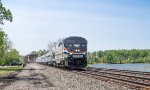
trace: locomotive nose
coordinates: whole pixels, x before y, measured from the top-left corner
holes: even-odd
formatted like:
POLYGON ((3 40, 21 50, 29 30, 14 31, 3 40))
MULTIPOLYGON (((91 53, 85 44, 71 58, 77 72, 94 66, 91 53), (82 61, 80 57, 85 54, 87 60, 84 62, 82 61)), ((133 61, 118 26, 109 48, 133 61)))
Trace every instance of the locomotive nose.
POLYGON ((80 49, 75 49, 75 52, 80 52, 80 49))

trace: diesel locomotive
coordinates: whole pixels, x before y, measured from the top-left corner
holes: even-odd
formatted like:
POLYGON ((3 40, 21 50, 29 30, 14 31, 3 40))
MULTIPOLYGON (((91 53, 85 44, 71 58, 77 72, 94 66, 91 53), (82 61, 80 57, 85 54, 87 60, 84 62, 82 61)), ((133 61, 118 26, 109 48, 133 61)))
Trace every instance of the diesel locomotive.
POLYGON ((73 69, 78 69, 85 68, 87 65, 87 40, 85 38, 76 36, 71 36, 69 37, 68 37, 62 40, 51 49, 52 50, 47 53, 47 54, 37 58, 36 61, 36 62, 45 63, 52 64, 50 65, 56 66, 67 67, 73 69))

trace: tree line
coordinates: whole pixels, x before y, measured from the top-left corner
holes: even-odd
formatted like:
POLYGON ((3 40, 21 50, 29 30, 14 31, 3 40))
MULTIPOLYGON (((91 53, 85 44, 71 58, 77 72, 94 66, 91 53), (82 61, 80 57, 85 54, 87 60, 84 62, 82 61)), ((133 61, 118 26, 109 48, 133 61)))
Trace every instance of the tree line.
POLYGON ((128 50, 125 49, 121 50, 107 50, 103 51, 91 52, 88 53, 88 63, 91 64, 98 63, 102 63, 117 64, 132 63, 150 63, 150 50, 148 49, 138 50, 140 49, 134 49, 128 50))
MULTIPOLYGON (((108 50, 102 51, 88 52, 87 57, 88 64, 103 63, 114 64, 118 64, 133 63, 150 63, 150 49, 132 49, 130 50, 124 49, 120 50, 108 50)), ((30 53, 32 54, 37 54, 39 56, 45 55, 47 53, 52 50, 52 48, 59 42, 50 42, 48 45, 48 50, 42 49, 44 50, 34 51, 30 53)), ((59 39, 58 41, 60 41, 59 39)))
MULTIPOLYGON (((0 65, 8 65, 12 62, 15 61, 19 61, 19 56, 20 58, 19 53, 16 49, 12 48, 12 42, 8 39, 8 35, 4 32, 2 28, 0 26, 0 65)), ((10 10, 5 8, 2 3, 1 0, 0 1, 0 25, 4 25, 4 20, 12 22, 12 18, 13 18, 10 10)))
POLYGON ((38 57, 42 56, 48 53, 48 50, 42 49, 44 50, 32 51, 30 54, 38 55, 38 57))

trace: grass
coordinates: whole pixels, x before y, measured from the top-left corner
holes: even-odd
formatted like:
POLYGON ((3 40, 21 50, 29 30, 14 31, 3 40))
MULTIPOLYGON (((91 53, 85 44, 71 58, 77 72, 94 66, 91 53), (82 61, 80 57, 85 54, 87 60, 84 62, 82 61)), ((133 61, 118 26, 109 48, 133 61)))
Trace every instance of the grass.
POLYGON ((0 76, 6 76, 14 72, 21 70, 23 70, 23 67, 21 66, 18 67, 18 66, 14 67, 0 67, 0 76))

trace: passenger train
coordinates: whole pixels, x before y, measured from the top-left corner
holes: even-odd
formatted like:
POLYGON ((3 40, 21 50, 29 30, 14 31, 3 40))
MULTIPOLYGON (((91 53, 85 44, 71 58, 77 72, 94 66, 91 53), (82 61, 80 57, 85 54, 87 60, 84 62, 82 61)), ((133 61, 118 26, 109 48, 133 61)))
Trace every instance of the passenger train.
POLYGON ((46 54, 42 56, 37 58, 36 61, 36 62, 43 63, 47 63, 52 65, 55 66, 67 67, 73 69, 78 69, 85 68, 87 65, 87 40, 85 38, 76 36, 72 36, 68 37, 59 42, 58 44, 53 47, 51 51, 50 51, 46 54))

